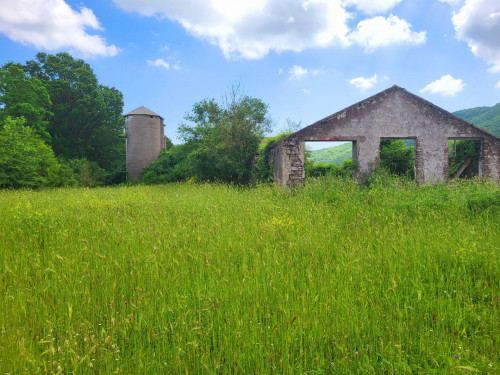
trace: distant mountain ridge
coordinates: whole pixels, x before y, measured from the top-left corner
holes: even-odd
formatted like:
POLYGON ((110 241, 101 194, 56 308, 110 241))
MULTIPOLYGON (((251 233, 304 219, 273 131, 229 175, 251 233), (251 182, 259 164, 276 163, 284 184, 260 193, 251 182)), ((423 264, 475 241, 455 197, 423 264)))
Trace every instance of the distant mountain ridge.
MULTIPOLYGON (((500 103, 499 103, 491 107, 478 107, 460 110, 453 113, 457 116, 493 134, 500 137, 500 103)), ((310 155, 309 159, 316 163, 333 164, 340 166, 345 159, 350 159, 352 156, 352 143, 349 142, 341 145, 323 149, 310 151, 310 155)))
POLYGON ((315 163, 334 164, 340 166, 344 160, 352 158, 352 143, 348 142, 340 145, 322 149, 310 151, 310 155, 309 159, 315 163))
POLYGON ((497 136, 500 136, 500 102, 494 106, 490 107, 478 107, 456 111, 454 114, 459 117, 497 136))

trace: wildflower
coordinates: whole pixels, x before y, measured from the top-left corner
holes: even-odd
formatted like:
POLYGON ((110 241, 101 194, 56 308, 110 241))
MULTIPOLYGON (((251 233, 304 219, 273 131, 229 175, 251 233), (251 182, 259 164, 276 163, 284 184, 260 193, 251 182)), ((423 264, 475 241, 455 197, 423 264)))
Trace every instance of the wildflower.
POLYGON ((356 350, 355 355, 359 355, 359 352, 357 351, 356 350))
POLYGON ((455 359, 459 359, 459 356, 457 355, 454 356, 455 359))
POLYGON ((331 363, 332 367, 334 364, 333 360, 331 363))
POLYGON ((105 339, 105 343, 108 343, 110 341, 111 337, 108 335, 105 339))

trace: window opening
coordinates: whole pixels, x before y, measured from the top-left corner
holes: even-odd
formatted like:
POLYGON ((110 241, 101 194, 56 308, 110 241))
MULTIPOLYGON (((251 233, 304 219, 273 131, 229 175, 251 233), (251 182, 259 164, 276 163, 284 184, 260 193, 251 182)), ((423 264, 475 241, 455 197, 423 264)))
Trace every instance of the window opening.
POLYGON ((380 159, 380 167, 392 174, 403 176, 413 179, 415 178, 415 138, 381 138, 379 151, 380 159))
POLYGON ((471 139, 450 139, 448 142, 448 160, 449 164, 448 175, 449 178, 471 178, 479 175, 479 169, 480 161, 482 158, 482 144, 481 140, 471 139))
POLYGON ((327 175, 342 176, 352 176, 354 171, 357 167, 357 154, 355 141, 305 141, 306 156, 305 167, 306 177, 318 177, 327 175))

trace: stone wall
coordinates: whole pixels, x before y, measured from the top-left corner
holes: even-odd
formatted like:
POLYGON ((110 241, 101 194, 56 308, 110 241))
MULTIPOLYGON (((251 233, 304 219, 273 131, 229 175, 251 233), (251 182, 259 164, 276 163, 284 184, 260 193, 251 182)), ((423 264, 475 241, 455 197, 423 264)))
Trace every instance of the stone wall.
POLYGON ((291 186, 302 183, 304 178, 304 142, 325 140, 336 141, 352 141, 357 149, 354 156, 357 160, 358 168, 355 176, 362 179, 378 165, 380 140, 384 138, 415 139, 415 176, 420 181, 439 181, 448 179, 448 140, 453 139, 474 139, 482 141, 483 157, 478 175, 500 179, 500 139, 476 127, 423 99, 397 86, 393 86, 387 90, 325 118, 277 142, 271 151, 273 161, 275 181, 281 184, 291 186))

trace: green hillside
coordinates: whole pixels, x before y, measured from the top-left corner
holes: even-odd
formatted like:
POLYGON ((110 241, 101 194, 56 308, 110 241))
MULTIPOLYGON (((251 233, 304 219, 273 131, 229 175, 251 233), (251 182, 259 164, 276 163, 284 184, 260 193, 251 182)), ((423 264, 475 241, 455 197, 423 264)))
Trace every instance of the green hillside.
POLYGON ((500 136, 500 102, 494 106, 490 107, 479 107, 461 110, 454 112, 455 115, 497 136, 500 136))
POLYGON ((349 142, 344 144, 336 146, 323 149, 310 151, 309 159, 315 163, 334 164, 340 166, 344 160, 352 158, 352 144, 353 143, 349 142))

